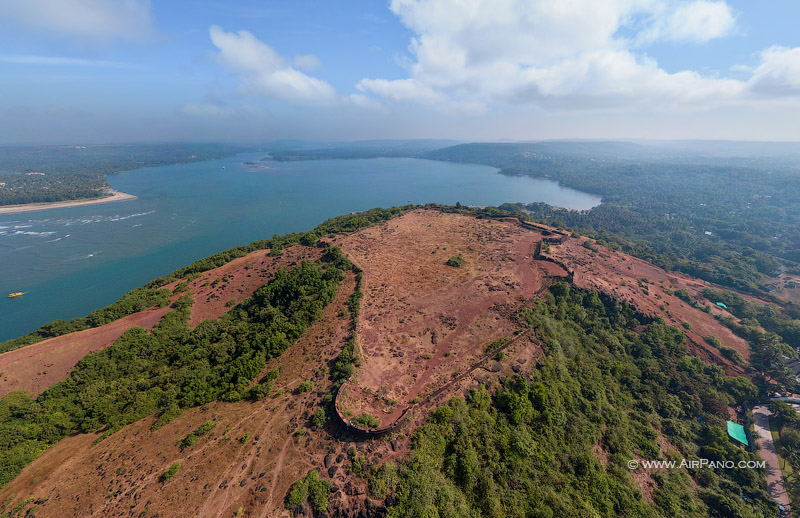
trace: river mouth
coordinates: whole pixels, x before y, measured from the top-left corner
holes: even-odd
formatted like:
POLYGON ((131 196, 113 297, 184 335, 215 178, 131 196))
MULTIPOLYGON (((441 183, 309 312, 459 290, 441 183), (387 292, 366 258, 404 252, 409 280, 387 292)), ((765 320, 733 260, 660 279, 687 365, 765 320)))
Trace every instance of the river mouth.
POLYGON ((55 319, 72 319, 111 303, 131 289, 213 253, 277 234, 309 230, 330 217, 380 206, 433 203, 487 206, 518 202, 541 202, 577 210, 588 210, 602 202, 600 197, 560 186, 556 182, 521 176, 507 176, 488 166, 403 158, 392 158, 287 162, 261 162, 265 152, 243 154, 215 161, 147 168, 122 173, 109 178, 112 188, 138 197, 131 200, 21 214, 0 215, 0 264, 4 265, 0 282, 0 294, 26 292, 23 297, 3 300, 0 310, 0 341, 19 336, 55 319))

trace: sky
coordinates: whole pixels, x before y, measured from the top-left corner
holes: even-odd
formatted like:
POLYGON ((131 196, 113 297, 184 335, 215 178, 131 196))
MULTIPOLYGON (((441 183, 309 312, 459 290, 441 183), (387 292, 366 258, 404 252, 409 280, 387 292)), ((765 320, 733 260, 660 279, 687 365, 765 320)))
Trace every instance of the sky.
POLYGON ((479 0, 295 0, 287 1, 187 0, 0 0, 0 143, 92 143, 175 140, 260 141, 279 139, 333 140, 435 138, 470 140, 594 138, 707 139, 800 141, 800 3, 795 0, 479 0))

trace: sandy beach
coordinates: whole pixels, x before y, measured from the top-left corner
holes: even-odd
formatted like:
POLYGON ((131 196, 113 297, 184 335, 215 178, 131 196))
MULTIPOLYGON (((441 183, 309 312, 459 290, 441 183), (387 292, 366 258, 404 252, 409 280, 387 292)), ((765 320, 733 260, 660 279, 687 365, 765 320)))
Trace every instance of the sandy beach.
POLYGON ((5 214, 10 214, 61 208, 65 208, 84 205, 88 205, 135 199, 136 196, 121 192, 115 191, 111 191, 109 196, 103 198, 40 203, 17 205, 0 206, 0 215, 5 214))

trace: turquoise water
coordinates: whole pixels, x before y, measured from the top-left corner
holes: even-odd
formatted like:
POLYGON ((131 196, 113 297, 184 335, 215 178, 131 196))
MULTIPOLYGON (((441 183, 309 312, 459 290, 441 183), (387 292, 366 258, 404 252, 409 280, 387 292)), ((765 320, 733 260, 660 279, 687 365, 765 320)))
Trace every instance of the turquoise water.
POLYGON ((587 209, 599 204, 600 198, 562 187, 550 181, 500 175, 493 167, 412 159, 337 160, 272 163, 273 169, 245 168, 244 161, 258 161, 265 153, 239 155, 223 160, 142 169, 109 177, 114 189, 139 196, 134 200, 71 208, 0 216, 0 341, 22 335, 53 319, 83 316, 118 299, 125 292, 205 256, 275 234, 309 230, 329 217, 369 208, 433 202, 450 204, 497 205, 506 202, 543 202, 576 209, 587 209), (6 293, 22 291, 25 296, 7 300, 6 293))

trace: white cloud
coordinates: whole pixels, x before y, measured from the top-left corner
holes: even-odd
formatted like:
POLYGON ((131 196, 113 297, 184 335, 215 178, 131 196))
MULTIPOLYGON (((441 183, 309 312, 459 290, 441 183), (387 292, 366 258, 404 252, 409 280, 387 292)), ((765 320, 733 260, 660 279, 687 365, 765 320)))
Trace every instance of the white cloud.
POLYGON ((416 79, 389 80, 381 79, 363 79, 355 87, 362 92, 370 91, 382 96, 393 102, 409 101, 410 100, 430 104, 441 102, 445 100, 444 96, 436 92, 430 87, 416 79))
POLYGON ((49 56, 23 55, 0 55, 0 62, 13 64, 36 65, 73 66, 117 67, 122 68, 130 66, 128 64, 116 62, 99 60, 92 60, 80 58, 73 58, 49 56))
POLYGON ((372 98, 365 95, 359 94, 352 94, 348 96, 348 100, 352 105, 362 109, 371 110, 381 110, 384 108, 379 102, 372 98))
POLYGON ((690 3, 679 4, 674 6, 662 6, 654 17, 653 25, 642 34, 642 38, 647 41, 664 40, 676 42, 704 43, 714 39, 730 35, 735 29, 735 16, 730 7, 723 1, 714 1, 698 0, 690 3))
POLYGON ((226 32, 216 26, 211 26, 209 31, 212 43, 220 50, 215 56, 217 62, 229 70, 241 80, 240 93, 248 95, 256 95, 287 102, 297 105, 332 105, 341 103, 345 100, 329 83, 306 74, 289 65, 274 49, 260 41, 248 31, 226 32))
POLYGON ((118 40, 145 40, 153 34, 149 0, 0 0, 0 20, 9 25, 13 24, 43 34, 72 38, 82 41, 108 43, 118 40))
POLYGON ((792 49, 776 46, 768 49, 762 53, 760 65, 756 68, 748 84, 750 91, 757 95, 768 96, 800 96, 800 47, 792 49))
POLYGON ((390 9, 414 35, 408 47, 414 59, 406 65, 410 77, 397 80, 365 78, 356 85, 360 91, 373 93, 393 102, 409 101, 450 109, 454 106, 475 107, 497 104, 527 105, 560 108, 602 108, 650 103, 700 106, 704 103, 733 101, 746 94, 746 84, 736 80, 704 76, 692 70, 669 74, 639 50, 641 46, 657 41, 692 43, 704 42, 730 34, 735 29, 735 16, 724 1, 632 0, 567 0, 556 2, 545 0, 391 0, 390 9))
POLYGON ((312 70, 320 66, 321 64, 319 60, 316 56, 308 54, 309 55, 299 55, 294 58, 293 63, 296 68, 307 70, 312 70))
POLYGON ((230 107, 222 105, 212 104, 196 104, 188 103, 182 107, 181 112, 185 115, 193 117, 214 118, 230 118, 236 115, 235 111, 230 107))

